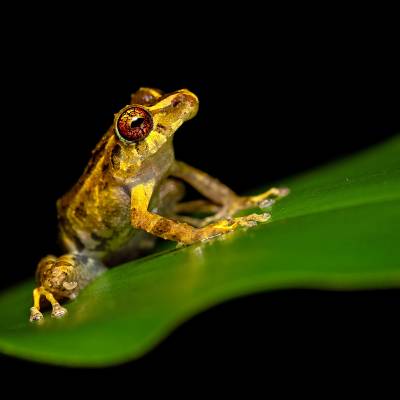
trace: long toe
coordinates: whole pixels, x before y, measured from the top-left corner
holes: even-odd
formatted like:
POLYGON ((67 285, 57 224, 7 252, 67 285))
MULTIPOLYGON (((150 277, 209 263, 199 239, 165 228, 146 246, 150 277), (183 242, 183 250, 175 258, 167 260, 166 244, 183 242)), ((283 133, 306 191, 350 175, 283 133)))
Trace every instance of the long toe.
POLYGON ((286 187, 282 187, 284 188, 279 188, 279 197, 283 197, 287 196, 290 192, 290 189, 286 187))

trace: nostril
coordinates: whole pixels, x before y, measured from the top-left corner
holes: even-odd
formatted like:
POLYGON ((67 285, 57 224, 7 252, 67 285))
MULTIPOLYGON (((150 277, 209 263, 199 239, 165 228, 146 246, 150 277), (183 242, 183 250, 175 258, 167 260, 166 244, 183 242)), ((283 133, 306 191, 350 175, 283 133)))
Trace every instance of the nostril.
POLYGON ((172 101, 172 105, 174 108, 180 105, 181 104, 181 100, 179 99, 175 99, 172 101))

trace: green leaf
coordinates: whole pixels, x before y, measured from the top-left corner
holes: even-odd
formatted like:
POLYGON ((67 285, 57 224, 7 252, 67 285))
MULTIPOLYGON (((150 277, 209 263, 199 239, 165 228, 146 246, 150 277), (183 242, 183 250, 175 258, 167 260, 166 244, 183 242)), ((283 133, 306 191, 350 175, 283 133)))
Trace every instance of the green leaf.
POLYGON ((61 365, 82 366, 102 366, 114 364, 139 357, 172 331, 175 327, 195 314, 227 299, 261 291, 280 288, 305 288, 350 289, 400 287, 400 136, 389 142, 343 161, 280 183, 291 187, 291 194, 271 208, 273 217, 270 223, 233 233, 206 243, 165 251, 110 270, 85 289, 77 300, 67 304, 69 313, 65 319, 55 320, 46 315, 42 325, 28 323, 28 318, 33 280, 6 291, 0 298, 0 350, 7 354, 61 365))

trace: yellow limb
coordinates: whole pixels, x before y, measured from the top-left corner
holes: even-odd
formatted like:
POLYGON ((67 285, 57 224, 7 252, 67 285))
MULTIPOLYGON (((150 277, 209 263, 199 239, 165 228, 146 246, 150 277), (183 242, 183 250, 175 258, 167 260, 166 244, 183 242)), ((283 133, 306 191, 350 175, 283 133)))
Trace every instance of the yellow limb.
POLYGON ((34 303, 33 307, 38 309, 39 311, 40 309, 40 301, 41 293, 39 288, 35 288, 33 292, 33 295, 34 303))
POLYGON ((45 298, 49 301, 52 306, 52 316, 58 318, 64 316, 67 311, 65 308, 63 308, 55 298, 52 293, 51 293, 42 287, 38 287, 33 290, 33 306, 31 309, 30 322, 40 320, 43 318, 43 314, 40 311, 40 300, 41 296, 45 296, 45 298))
POLYGON ((144 184, 139 184, 132 189, 131 196, 131 222, 133 227, 137 229, 141 229, 153 235, 164 239, 171 240, 186 244, 189 244, 208 239, 236 229, 238 226, 251 226, 259 222, 264 222, 269 218, 269 214, 260 214, 262 215, 253 214, 245 217, 241 217, 233 219, 224 219, 200 228, 196 228, 186 223, 173 220, 148 211, 150 201, 154 188, 154 182, 151 181, 144 184))

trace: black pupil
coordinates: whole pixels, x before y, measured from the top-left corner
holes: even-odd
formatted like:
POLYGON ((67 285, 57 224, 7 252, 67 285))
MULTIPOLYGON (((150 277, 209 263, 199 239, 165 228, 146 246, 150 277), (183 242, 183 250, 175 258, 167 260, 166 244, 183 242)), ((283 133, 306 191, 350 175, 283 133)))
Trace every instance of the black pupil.
POLYGON ((137 118, 132 121, 130 126, 132 127, 130 128, 136 128, 141 127, 142 123, 144 120, 144 118, 137 118))

